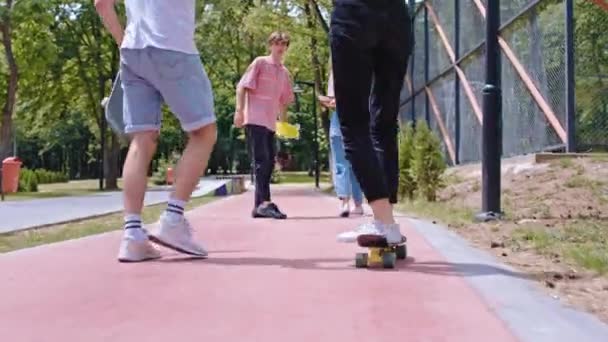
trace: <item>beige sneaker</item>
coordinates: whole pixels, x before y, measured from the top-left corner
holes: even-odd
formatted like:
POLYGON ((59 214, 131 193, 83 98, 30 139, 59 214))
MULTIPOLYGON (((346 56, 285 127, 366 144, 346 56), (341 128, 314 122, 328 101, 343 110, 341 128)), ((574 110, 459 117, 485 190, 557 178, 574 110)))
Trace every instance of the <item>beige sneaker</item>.
POLYGON ((152 245, 142 229, 142 232, 137 233, 144 236, 137 237, 127 231, 124 234, 119 248, 118 259, 121 262, 139 262, 161 258, 160 252, 152 245))
POLYGON ((199 257, 206 257, 208 254, 204 247, 198 243, 194 241, 192 233, 192 228, 187 219, 183 216, 175 217, 171 217, 165 213, 161 214, 159 228, 150 234, 150 240, 163 246, 174 250, 183 253, 199 257))

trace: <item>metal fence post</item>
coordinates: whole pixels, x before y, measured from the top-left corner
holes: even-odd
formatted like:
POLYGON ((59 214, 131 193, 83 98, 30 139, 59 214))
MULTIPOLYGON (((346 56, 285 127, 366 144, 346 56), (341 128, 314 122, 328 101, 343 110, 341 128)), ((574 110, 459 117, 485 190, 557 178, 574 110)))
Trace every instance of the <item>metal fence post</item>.
MULTIPOLYGON (((414 75, 415 69, 415 54, 416 46, 415 48, 415 41, 413 46, 412 44, 412 49, 410 59, 410 71, 411 89, 410 93, 411 101, 411 114, 412 126, 415 127, 416 119, 416 113, 415 98, 414 93, 416 89, 415 86, 415 79, 414 75)), ((415 22, 416 22, 415 11, 415 6, 416 0, 409 0, 409 9, 412 22, 411 23, 412 33, 412 37, 415 37, 415 31, 416 27, 415 22)))
MULTIPOLYGON (((429 25, 428 14, 428 10, 425 6, 424 11, 424 34, 425 38, 424 47, 424 57, 425 55, 424 62, 424 87, 428 86, 429 80, 429 49, 430 51, 429 42, 429 25)), ((429 106, 430 108, 428 93, 427 95, 425 91, 425 119, 426 123, 430 128, 430 119, 429 106)))
POLYGON ((460 164, 460 139, 461 135, 460 114, 460 82, 459 78, 456 74, 455 68, 458 66, 457 62, 460 57, 460 0, 455 0, 454 3, 455 24, 454 41, 455 63, 453 67, 455 83, 454 98, 455 132, 455 163, 456 165, 460 164))
POLYGON ((486 26, 486 84, 483 90, 483 117, 482 150, 482 212, 476 215, 476 220, 484 222, 499 219, 501 215, 500 191, 501 187, 501 158, 502 132, 501 125, 502 107, 500 77, 500 49, 498 43, 498 38, 500 22, 500 0, 487 1, 486 26))
POLYGON ((574 45, 574 9, 573 0, 565 0, 565 26, 566 30, 565 37, 565 58, 566 96, 566 120, 567 142, 567 152, 576 152, 576 119, 575 96, 575 68, 574 45))

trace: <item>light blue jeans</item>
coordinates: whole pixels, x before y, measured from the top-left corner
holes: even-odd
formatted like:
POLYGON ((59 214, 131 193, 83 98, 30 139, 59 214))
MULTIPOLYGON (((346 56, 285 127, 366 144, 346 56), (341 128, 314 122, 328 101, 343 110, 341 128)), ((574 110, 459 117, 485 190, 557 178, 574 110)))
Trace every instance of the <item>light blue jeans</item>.
POLYGON ((356 205, 359 205, 363 203, 363 194, 359 184, 355 176, 350 163, 346 158, 342 137, 339 133, 339 122, 335 111, 332 115, 330 122, 330 147, 333 166, 332 171, 335 191, 337 196, 342 199, 345 198, 352 198, 356 205))
POLYGON ((213 93, 210 81, 204 69, 199 55, 189 54, 150 47, 142 49, 121 49, 120 72, 124 94, 123 101, 123 115, 126 133, 133 133, 143 131, 159 131, 161 126, 161 106, 163 102, 167 104, 179 121, 184 131, 190 132, 215 122, 213 93))

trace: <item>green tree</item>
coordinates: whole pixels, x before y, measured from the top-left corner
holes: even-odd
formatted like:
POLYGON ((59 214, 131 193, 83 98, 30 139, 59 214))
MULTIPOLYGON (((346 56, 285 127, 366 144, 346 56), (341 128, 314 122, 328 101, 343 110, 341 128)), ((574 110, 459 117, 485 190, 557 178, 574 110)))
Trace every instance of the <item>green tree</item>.
MULTIPOLYGON (((15 65, 28 67, 19 69, 17 82, 20 96, 15 96, 15 115, 3 116, 3 130, 10 128, 11 134, 1 131, 0 145, 10 149, 12 132, 16 132, 20 154, 29 168, 46 168, 67 173, 72 177, 88 178, 100 175, 100 161, 103 154, 107 189, 115 186, 126 147, 104 124, 101 99, 107 95, 117 71, 119 54, 116 46, 103 27, 91 1, 75 0, 13 0, 10 12, 2 11, 4 23, 11 23, 11 41, 15 65)), ((285 62, 292 73, 292 79, 314 81, 318 92, 323 94, 329 54, 327 39, 327 24, 331 1, 300 0, 296 1, 210 0, 197 2, 197 26, 196 41, 201 57, 213 86, 219 138, 209 164, 211 171, 249 168, 244 140, 236 138, 243 133, 232 126, 235 95, 235 86, 245 69, 256 56, 266 53, 266 38, 271 31, 281 29, 292 34, 292 43, 285 62)), ((298 169, 310 168, 313 134, 312 95, 309 88, 292 109, 292 122, 302 125, 302 140, 281 143, 281 148, 294 156, 298 169)), ((156 169, 160 161, 183 149, 186 139, 177 121, 165 106, 158 151, 152 164, 156 169)), ((4 77, 0 78, 0 88, 9 90, 10 69, 6 61, 0 64, 4 77)), ((325 135, 320 132, 321 157, 325 158, 327 149, 325 135)), ((323 115, 323 123, 326 128, 327 114, 323 115)))

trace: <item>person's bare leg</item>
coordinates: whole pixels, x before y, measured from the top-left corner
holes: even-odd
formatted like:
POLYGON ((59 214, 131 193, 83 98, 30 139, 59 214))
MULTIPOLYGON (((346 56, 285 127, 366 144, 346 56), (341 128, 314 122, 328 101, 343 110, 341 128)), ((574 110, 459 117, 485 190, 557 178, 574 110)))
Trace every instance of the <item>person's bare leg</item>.
POLYGON ((147 175, 150 163, 156 150, 157 142, 158 132, 142 132, 133 134, 128 153, 124 164, 123 173, 123 189, 124 207, 125 215, 135 214, 140 215, 142 211, 147 183, 147 175))
POLYGON ((124 226, 124 234, 119 251, 118 259, 122 262, 135 262, 158 258, 162 255, 149 242, 147 233, 143 228, 143 224, 141 216, 146 189, 148 168, 156 149, 158 132, 140 132, 132 134, 132 139, 124 165, 123 174, 124 226))
POLYGON ((217 137, 217 129, 215 124, 211 124, 189 133, 189 140, 181 158, 177 165, 176 170, 175 186, 172 198, 187 202, 196 186, 199 182, 200 177, 204 174, 211 153, 212 153, 217 137))
POLYGON ((384 199, 380 199, 369 203, 373 213, 374 220, 378 221, 386 225, 395 224, 396 222, 394 218, 393 211, 393 205, 390 203, 388 198, 384 199))

